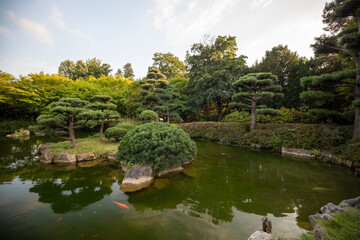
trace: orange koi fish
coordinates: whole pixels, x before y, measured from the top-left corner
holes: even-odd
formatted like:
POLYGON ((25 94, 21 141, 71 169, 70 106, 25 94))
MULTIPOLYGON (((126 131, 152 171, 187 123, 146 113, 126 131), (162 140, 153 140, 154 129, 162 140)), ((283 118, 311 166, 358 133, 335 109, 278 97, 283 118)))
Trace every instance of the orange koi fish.
POLYGON ((99 236, 99 234, 95 234, 91 237, 94 238, 96 237, 99 236))
POLYGON ((78 237, 81 238, 84 236, 84 233, 83 233, 78 237))
POLYGON ((67 230, 62 230, 64 231, 60 232, 60 234, 64 234, 66 231, 67 230))
POLYGON ((129 206, 126 205, 115 201, 112 202, 118 205, 118 206, 125 209, 129 209, 129 206))
POLYGON ((62 220, 63 218, 64 217, 60 217, 56 222, 58 222, 62 220))
POLYGON ((83 214, 79 213, 79 216, 82 217, 82 215, 83 214))

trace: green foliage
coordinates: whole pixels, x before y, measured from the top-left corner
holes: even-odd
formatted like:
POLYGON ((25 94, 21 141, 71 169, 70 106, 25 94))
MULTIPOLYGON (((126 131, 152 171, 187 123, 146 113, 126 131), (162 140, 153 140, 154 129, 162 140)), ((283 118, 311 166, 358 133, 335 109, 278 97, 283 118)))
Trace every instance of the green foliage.
POLYGON ((88 59, 86 60, 86 64, 81 60, 77 61, 76 64, 71 60, 66 60, 62 62, 61 63, 59 67, 58 72, 59 76, 68 78, 74 80, 81 78, 85 78, 91 76, 96 77, 94 78, 99 78, 103 75, 105 76, 109 76, 109 75, 112 70, 110 65, 105 63, 103 64, 101 63, 102 61, 98 59, 94 58, 92 59, 88 59))
POLYGON ((359 239, 360 233, 360 214, 358 210, 353 208, 348 208, 345 213, 337 213, 333 214, 335 219, 330 221, 324 220, 320 220, 319 223, 322 226, 326 233, 325 240, 355 240, 359 239))
POLYGON ((317 122, 331 122, 331 118, 332 119, 337 116, 339 116, 339 112, 331 110, 323 109, 310 109, 308 112, 310 116, 312 116, 315 120, 317 122))
POLYGON ((135 76, 131 63, 126 63, 123 68, 123 72, 125 74, 123 75, 125 78, 134 79, 135 76))
POLYGON ((1 121, 0 124, 0 132, 12 132, 16 130, 17 129, 23 128, 27 128, 31 125, 35 124, 36 123, 32 121, 20 120, 14 120, 10 121, 1 121))
POLYGON ((127 164, 147 164, 154 167, 155 172, 169 166, 178 166, 186 161, 194 158, 196 154, 196 143, 190 139, 189 135, 177 126, 158 122, 153 122, 146 124, 140 125, 126 134, 120 142, 118 154, 116 156, 118 160, 123 160, 127 164))
POLYGON ((189 69, 189 73, 190 79, 188 87, 189 94, 188 103, 188 110, 194 114, 192 115, 200 115, 201 111, 206 115, 210 115, 209 107, 215 109, 218 121, 221 121, 224 113, 234 93, 233 82, 243 75, 246 69, 246 57, 242 55, 238 57, 236 55, 237 48, 236 37, 232 36, 218 36, 215 41, 207 39, 207 42, 193 44, 192 49, 186 53, 186 63, 189 69))
POLYGON ((144 112, 143 110, 139 116, 139 120, 140 118, 141 120, 151 122, 149 121, 154 121, 158 118, 158 114, 155 112, 151 110, 145 110, 144 112))
POLYGON ((224 122, 236 122, 240 123, 249 122, 251 119, 251 117, 249 113, 248 112, 240 111, 235 111, 225 116, 224 122))
POLYGON ((104 132, 105 138, 109 139, 113 139, 117 141, 120 141, 130 130, 134 128, 134 126, 126 123, 122 123, 117 126, 106 129, 105 134, 104 132))
POLYGON ((272 48, 271 51, 266 51, 265 55, 259 63, 257 63, 252 67, 255 72, 270 72, 278 77, 276 84, 279 84, 282 88, 282 92, 284 95, 284 99, 276 100, 267 105, 273 107, 278 107, 282 106, 289 107, 296 107, 300 106, 300 102, 299 95, 302 90, 299 80, 301 76, 306 76, 308 70, 306 64, 306 60, 304 57, 300 57, 297 52, 293 52, 289 49, 287 45, 279 45, 272 48))
POLYGON ((154 52, 153 62, 154 60, 153 67, 154 67, 160 70, 168 79, 173 78, 183 78, 185 77, 187 73, 185 64, 181 61, 180 61, 178 57, 175 56, 171 53, 160 53, 156 52, 155 54, 154 52))

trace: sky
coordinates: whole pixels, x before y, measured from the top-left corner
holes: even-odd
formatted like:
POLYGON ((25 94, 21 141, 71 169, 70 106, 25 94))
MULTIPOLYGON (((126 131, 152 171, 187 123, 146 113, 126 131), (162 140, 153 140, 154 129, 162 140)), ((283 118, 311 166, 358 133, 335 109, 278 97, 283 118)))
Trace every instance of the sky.
POLYGON ((0 69, 17 77, 31 73, 57 73, 60 63, 67 59, 75 61, 96 58, 111 65, 113 75, 129 61, 132 65, 137 79, 146 76, 148 67, 152 65, 154 52, 172 53, 183 61, 187 52, 194 43, 201 42, 205 34, 210 36, 227 35, 236 36, 238 48, 237 54, 248 56, 247 62, 249 66, 264 56, 266 51, 279 44, 287 45, 291 51, 296 51, 299 55, 310 58, 313 54, 310 44, 314 43, 314 38, 323 34, 322 13, 326 0, 105 0, 99 1, 83 0, 0 0, 0 69))

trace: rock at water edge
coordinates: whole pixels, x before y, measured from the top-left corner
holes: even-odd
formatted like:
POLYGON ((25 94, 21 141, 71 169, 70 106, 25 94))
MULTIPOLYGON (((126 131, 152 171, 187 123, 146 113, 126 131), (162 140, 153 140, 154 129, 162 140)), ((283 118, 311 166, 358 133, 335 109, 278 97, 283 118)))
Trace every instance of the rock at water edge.
POLYGON ((163 169, 163 170, 158 173, 158 177, 171 177, 176 175, 180 173, 184 170, 184 168, 179 166, 174 166, 176 167, 167 167, 163 169))
POLYGON ((127 171, 123 180, 120 187, 121 191, 126 192, 134 192, 147 187, 150 186, 154 179, 154 174, 153 169, 149 166, 137 165, 135 165, 127 171))
POLYGON ((55 161, 54 161, 55 163, 66 164, 75 164, 76 162, 76 154, 74 153, 60 153, 56 158, 55 156, 55 161))
POLYGON ((87 152, 89 153, 81 153, 76 155, 77 160, 80 162, 84 161, 88 161, 95 160, 96 158, 95 154, 91 152, 87 152))
POLYGON ((42 153, 40 157, 40 162, 47 164, 51 164, 52 163, 54 159, 55 153, 53 150, 45 150, 43 151, 42 152, 42 153))
POLYGON ((248 239, 249 240, 277 240, 277 238, 275 236, 265 232, 261 231, 257 231, 253 233, 248 239))

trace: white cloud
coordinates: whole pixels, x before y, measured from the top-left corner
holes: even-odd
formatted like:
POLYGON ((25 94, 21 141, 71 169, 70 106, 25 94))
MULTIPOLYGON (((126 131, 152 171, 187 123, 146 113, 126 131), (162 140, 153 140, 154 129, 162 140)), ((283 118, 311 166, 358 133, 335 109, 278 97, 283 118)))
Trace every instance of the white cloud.
POLYGON ((54 39, 49 31, 45 26, 30 19, 24 18, 18 18, 15 14, 14 12, 10 11, 7 12, 9 18, 20 28, 20 30, 34 39, 39 43, 50 45, 54 44, 54 39))
POLYGON ((253 8, 258 7, 266 7, 270 5, 273 1, 274 0, 252 0, 252 6, 253 8))
POLYGON ((68 32, 76 37, 80 39, 87 39, 87 38, 80 30, 76 29, 74 29, 68 26, 63 18, 63 16, 60 10, 57 6, 53 6, 52 13, 50 17, 51 22, 58 28, 68 32))
POLYGON ((166 33, 167 37, 174 42, 179 43, 192 39, 196 36, 198 38, 204 34, 221 20, 226 11, 231 9, 235 2, 234 0, 161 0, 155 0, 155 9, 149 11, 154 14, 154 24, 157 29, 166 33))

